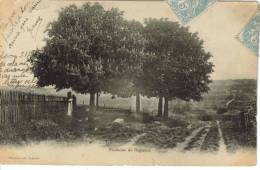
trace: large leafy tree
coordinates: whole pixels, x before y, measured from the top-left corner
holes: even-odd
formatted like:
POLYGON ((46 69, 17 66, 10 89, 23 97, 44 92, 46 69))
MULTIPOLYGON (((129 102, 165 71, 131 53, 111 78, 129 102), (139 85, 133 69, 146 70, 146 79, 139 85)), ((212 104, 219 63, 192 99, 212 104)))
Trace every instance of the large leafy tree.
POLYGON ((158 116, 162 116, 162 99, 165 98, 164 111, 164 116, 168 118, 168 101, 177 98, 187 101, 192 100, 202 100, 202 94, 209 90, 208 84, 211 82, 210 75, 213 71, 213 64, 209 61, 212 55, 204 50, 203 45, 203 41, 194 33, 189 32, 188 28, 180 26, 177 22, 172 22, 165 19, 150 19, 146 20, 143 34, 148 41, 145 49, 156 56, 147 61, 144 65, 144 82, 150 95, 159 97, 158 110, 158 116))
POLYGON ((71 88, 80 93, 90 93, 90 113, 94 112, 94 107, 95 93, 103 91, 109 91, 107 87, 112 84, 125 74, 131 72, 131 66, 135 61, 141 51, 137 47, 143 48, 142 42, 139 38, 139 34, 135 34, 135 30, 131 26, 123 17, 123 13, 115 8, 106 11, 102 6, 97 3, 93 5, 87 3, 79 7, 73 5, 62 9, 57 20, 50 23, 50 27, 47 29, 48 37, 46 41, 46 45, 41 49, 34 51, 30 59, 32 66, 32 70, 34 74, 38 79, 38 86, 54 85, 58 89, 71 88))
POLYGON ((128 50, 128 60, 126 61, 124 71, 122 71, 118 72, 117 76, 113 76, 109 81, 104 88, 108 92, 115 95, 122 97, 129 97, 135 95, 136 97, 136 113, 140 113, 140 94, 144 94, 145 88, 143 85, 143 77, 145 76, 143 73, 143 63, 151 58, 152 56, 153 55, 148 52, 144 52, 145 48, 145 45, 147 41, 144 37, 142 33, 143 31, 143 25, 140 23, 136 21, 130 21, 127 23, 128 33, 127 37, 129 42, 127 45, 127 49, 131 49, 132 50, 128 50))

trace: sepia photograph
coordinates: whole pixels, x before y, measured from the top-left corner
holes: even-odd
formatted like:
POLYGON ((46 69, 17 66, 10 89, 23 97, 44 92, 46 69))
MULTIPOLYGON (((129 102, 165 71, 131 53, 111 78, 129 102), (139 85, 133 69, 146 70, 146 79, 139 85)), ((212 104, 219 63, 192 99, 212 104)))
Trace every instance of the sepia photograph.
POLYGON ((257 109, 257 60, 259 41, 260 8, 257 2, 244 2, 205 0, 113 1, 103 0, 0 0, 0 163, 7 164, 116 165, 196 165, 204 166, 213 165, 223 166, 256 165, 257 125, 256 121, 257 109))

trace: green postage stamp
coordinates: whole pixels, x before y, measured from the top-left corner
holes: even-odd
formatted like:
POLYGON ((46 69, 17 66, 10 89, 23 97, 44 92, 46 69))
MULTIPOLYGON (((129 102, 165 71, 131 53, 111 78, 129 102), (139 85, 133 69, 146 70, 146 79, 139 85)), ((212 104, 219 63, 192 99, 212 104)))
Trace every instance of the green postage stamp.
POLYGON ((260 11, 257 11, 257 12, 251 19, 243 29, 239 36, 240 41, 242 42, 244 46, 245 46, 249 49, 256 55, 258 54, 258 47, 259 39, 260 21, 260 11))
POLYGON ((195 17, 202 13, 207 8, 211 5, 217 1, 215 0, 168 0, 168 2, 171 7, 174 11, 180 20, 184 23, 186 23, 193 19, 195 17))

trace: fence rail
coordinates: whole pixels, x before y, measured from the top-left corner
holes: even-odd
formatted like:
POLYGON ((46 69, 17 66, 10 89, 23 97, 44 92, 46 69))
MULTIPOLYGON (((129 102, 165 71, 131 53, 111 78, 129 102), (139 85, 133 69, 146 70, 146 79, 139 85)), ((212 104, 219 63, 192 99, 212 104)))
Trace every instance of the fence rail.
POLYGON ((59 114, 66 114, 67 104, 67 97, 54 96, 37 94, 24 92, 8 90, 0 90, 0 124, 17 123, 15 122, 22 121, 26 121, 34 119, 42 119, 50 117, 54 118, 56 117, 61 115, 59 114))

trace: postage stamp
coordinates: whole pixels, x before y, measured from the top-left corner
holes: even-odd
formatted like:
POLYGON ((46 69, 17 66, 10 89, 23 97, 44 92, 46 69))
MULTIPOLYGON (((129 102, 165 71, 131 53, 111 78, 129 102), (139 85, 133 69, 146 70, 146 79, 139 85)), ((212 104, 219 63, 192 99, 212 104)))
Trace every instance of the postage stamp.
POLYGON ((260 12, 258 11, 250 20, 246 26, 243 29, 240 34, 239 38, 240 40, 243 44, 245 46, 248 48, 256 55, 258 54, 258 45, 259 39, 260 21, 260 12))
POLYGON ((193 19, 195 17, 202 13, 202 12, 212 4, 216 2, 216 0, 168 0, 168 2, 171 7, 174 11, 180 20, 184 23, 186 23, 193 19))

